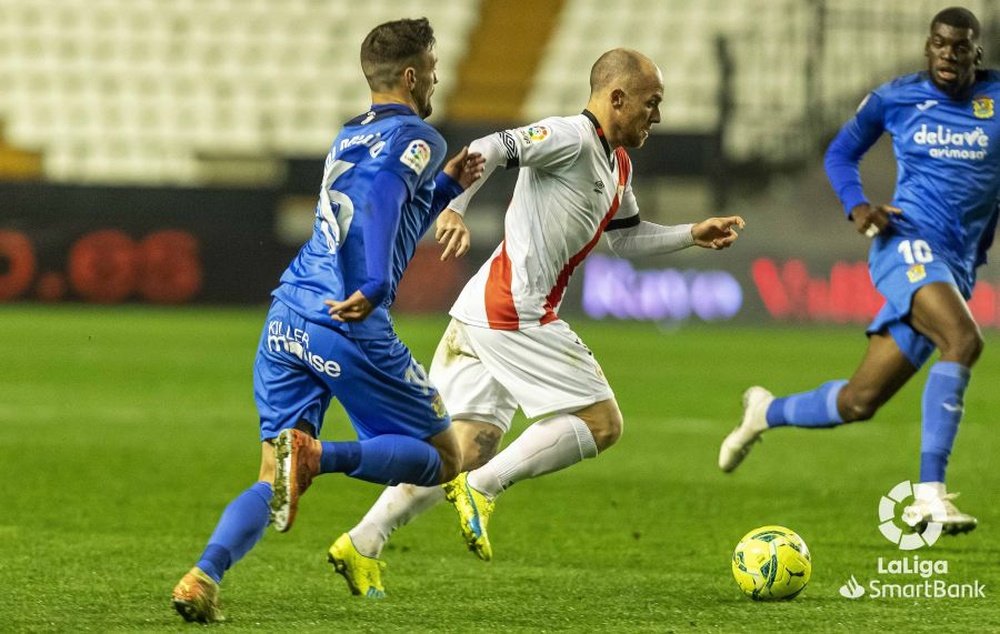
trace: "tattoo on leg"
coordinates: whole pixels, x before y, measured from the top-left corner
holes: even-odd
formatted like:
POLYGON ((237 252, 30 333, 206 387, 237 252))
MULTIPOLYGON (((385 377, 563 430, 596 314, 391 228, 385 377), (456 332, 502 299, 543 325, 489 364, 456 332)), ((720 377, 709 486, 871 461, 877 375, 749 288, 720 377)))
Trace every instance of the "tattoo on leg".
POLYGON ((476 464, 474 468, 484 464, 495 455, 497 446, 499 444, 498 439, 495 434, 481 429, 476 435, 474 442, 478 451, 476 459, 476 464))

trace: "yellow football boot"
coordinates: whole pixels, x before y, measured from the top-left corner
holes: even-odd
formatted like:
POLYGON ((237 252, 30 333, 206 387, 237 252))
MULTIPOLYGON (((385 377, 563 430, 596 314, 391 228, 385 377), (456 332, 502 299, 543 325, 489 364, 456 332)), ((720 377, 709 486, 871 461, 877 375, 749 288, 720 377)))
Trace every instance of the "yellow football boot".
POLYGON ((455 508, 459 515, 462 535, 469 549, 475 553, 481 560, 488 561, 492 560, 492 550, 487 531, 489 519, 494 509, 495 502, 481 492, 471 487, 468 483, 468 473, 464 472, 453 480, 443 485, 446 498, 455 508))
POLYGON ((385 598, 385 594, 380 575, 387 565, 379 559, 362 555, 355 547, 349 535, 345 533, 338 537, 328 550, 328 560, 345 579, 352 594, 374 599, 385 598))

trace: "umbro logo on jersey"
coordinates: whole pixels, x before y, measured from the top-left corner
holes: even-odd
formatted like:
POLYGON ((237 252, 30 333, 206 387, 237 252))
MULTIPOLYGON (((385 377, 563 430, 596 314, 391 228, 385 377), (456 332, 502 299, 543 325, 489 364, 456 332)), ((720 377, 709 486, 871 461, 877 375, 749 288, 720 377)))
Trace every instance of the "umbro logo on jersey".
POLYGON ((597 193, 603 193, 605 189, 605 185, 603 181, 597 179, 594 183, 594 187, 593 191, 597 193))
POLYGON ((376 114, 374 111, 369 111, 366 116, 360 123, 360 125, 365 125, 371 122, 375 118, 376 114))
POLYGON ((930 99, 923 101, 925 102, 916 105, 916 108, 920 111, 925 111, 939 104, 937 100, 930 99))

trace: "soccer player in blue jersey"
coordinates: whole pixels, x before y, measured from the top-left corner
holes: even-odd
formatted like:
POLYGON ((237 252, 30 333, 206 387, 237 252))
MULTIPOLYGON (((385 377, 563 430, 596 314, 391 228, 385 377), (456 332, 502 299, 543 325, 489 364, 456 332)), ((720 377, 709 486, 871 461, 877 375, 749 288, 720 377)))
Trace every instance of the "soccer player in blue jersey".
POLYGON ((979 69, 983 56, 978 18, 962 7, 945 8, 932 19, 925 47, 928 70, 894 79, 871 92, 831 144, 824 159, 828 176, 857 232, 873 239, 869 257, 870 277, 887 302, 867 330, 869 341, 865 356, 850 379, 829 381, 808 392, 777 398, 757 385, 745 391, 743 421, 722 443, 718 466, 728 472, 736 468, 762 433, 776 427, 820 428, 867 420, 913 376, 937 348, 940 355, 930 368, 922 399, 922 429, 919 483, 914 488, 914 502, 904 509, 903 520, 918 530, 934 517, 949 535, 974 530, 978 520, 956 508, 945 486, 945 470, 964 408, 963 399, 973 368, 983 348, 983 338, 967 304, 973 290, 976 268, 985 262, 997 222, 997 201, 1000 190, 1000 121, 995 106, 1000 99, 1000 72, 979 69), (885 131, 892 136, 898 167, 897 184, 892 204, 872 205, 863 194, 858 168, 859 160, 885 131))
POLYGON ((441 170, 446 142, 424 119, 429 116, 436 78, 433 29, 425 18, 384 23, 370 32, 361 46, 361 65, 372 92, 372 109, 346 123, 334 142, 327 158, 312 237, 282 275, 265 322, 254 366, 254 393, 260 416, 261 462, 258 481, 228 505, 197 564, 179 581, 172 594, 173 605, 187 621, 220 621, 219 585, 224 573, 259 541, 269 521, 281 532, 291 528, 299 499, 318 473, 339 473, 381 484, 409 483, 432 486, 455 478, 462 459, 459 444, 439 396, 423 370, 396 335, 389 314, 398 283, 422 235, 447 203, 481 176, 483 159, 464 149, 441 170), (354 442, 322 442, 316 439, 332 397, 340 401, 359 436, 354 442))

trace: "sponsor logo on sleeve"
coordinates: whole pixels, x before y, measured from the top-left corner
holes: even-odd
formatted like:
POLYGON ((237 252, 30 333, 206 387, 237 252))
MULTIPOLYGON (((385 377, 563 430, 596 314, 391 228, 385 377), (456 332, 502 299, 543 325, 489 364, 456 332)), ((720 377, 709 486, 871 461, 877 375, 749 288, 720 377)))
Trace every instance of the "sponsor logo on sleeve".
POLYGON ((991 97, 979 96, 974 98, 972 103, 974 116, 979 119, 986 119, 993 118, 994 114, 994 101, 991 97))
POLYGON ((419 175, 426 167, 430 161, 431 157, 431 149, 429 144, 425 140, 414 139, 407 147, 400 156, 400 161, 419 175))

